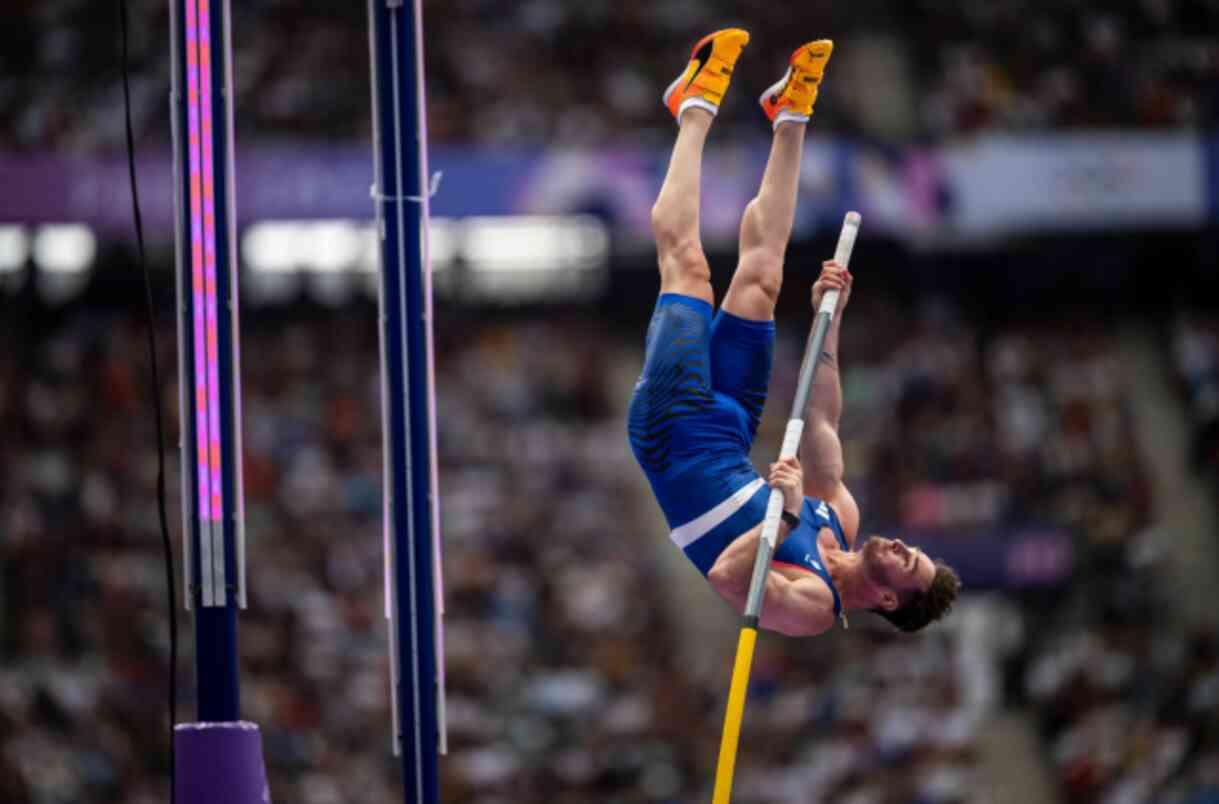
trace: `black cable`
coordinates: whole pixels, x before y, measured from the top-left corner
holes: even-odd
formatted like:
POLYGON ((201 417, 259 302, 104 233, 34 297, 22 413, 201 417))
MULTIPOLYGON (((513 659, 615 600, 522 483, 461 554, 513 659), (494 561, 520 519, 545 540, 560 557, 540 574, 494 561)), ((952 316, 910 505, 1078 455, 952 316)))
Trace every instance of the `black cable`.
POLYGON ((138 254, 144 281, 149 355, 151 374, 151 397, 155 426, 158 464, 157 475, 157 502, 165 563, 170 644, 170 658, 168 686, 170 802, 175 801, 175 771, 174 728, 177 719, 176 707, 177 629, 175 605, 176 596, 173 554, 168 524, 165 479, 165 445, 161 394, 155 330, 156 320, 151 278, 146 258, 145 245, 136 174, 135 149, 129 88, 128 25, 127 0, 118 0, 122 47, 122 70, 129 177, 138 254))

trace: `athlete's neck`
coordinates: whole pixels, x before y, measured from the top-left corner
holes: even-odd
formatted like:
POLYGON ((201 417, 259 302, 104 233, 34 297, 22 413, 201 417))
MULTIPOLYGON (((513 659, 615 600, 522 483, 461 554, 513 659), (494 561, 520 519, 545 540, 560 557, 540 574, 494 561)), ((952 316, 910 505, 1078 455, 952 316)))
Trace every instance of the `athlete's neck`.
POLYGON ((822 549, 822 559, 838 592, 843 611, 871 608, 870 602, 865 598, 866 582, 863 573, 862 553, 838 549, 828 550, 822 549))

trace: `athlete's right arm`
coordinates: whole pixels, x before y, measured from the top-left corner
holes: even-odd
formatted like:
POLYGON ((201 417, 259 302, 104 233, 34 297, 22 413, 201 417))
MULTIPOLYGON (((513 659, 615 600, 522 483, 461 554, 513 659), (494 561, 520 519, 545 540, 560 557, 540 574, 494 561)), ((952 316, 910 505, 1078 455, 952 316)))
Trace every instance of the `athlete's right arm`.
MULTIPOLYGON (((771 567, 766 578, 760 627, 789 636, 812 636, 828 630, 833 626, 833 601, 826 584, 810 574, 792 570, 808 577, 795 577, 771 567)), ((714 589, 739 613, 744 613, 762 524, 759 524, 734 541, 711 569, 708 578, 714 589)), ((786 536, 787 524, 780 524, 780 543, 786 536)))
MULTIPOLYGON (((708 580, 720 595, 738 610, 742 612, 748 594, 763 524, 759 524, 735 539, 719 556, 708 574, 708 580)), ((781 544, 786 538, 790 530, 788 524, 780 522, 777 544, 781 544)), ((776 587, 783 585, 774 579, 775 573, 771 571, 767 584, 767 599, 771 594, 772 581, 776 587)), ((781 582, 787 580, 780 577, 781 582)))
MULTIPOLYGON (((740 593, 743 600, 752 579, 752 572, 763 523, 759 523, 729 544, 719 556, 708 574, 709 579, 714 587, 730 600, 740 593)), ((784 500, 782 505, 785 511, 798 519, 803 502, 801 465, 799 459, 793 456, 770 464, 769 487, 782 491, 784 500)), ((776 547, 784 541, 791 530, 786 522, 780 521, 776 547)))

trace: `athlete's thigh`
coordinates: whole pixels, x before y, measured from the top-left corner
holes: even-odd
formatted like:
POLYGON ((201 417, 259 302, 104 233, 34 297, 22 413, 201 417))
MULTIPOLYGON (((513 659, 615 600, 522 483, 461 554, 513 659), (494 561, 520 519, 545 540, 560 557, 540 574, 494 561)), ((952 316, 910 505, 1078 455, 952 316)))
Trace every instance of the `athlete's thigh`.
POLYGON ((750 441, 756 433, 766 400, 773 362, 773 350, 775 327, 773 320, 757 321, 741 317, 722 307, 713 320, 710 337, 711 383, 713 389, 732 398, 744 409, 748 419, 750 441))
POLYGON ((682 448, 682 434, 704 417, 714 404, 711 387, 710 332, 712 318, 710 304, 698 298, 664 293, 659 299, 648 330, 645 363, 630 404, 628 426, 630 441, 638 459, 650 470, 663 471, 667 462, 682 448))

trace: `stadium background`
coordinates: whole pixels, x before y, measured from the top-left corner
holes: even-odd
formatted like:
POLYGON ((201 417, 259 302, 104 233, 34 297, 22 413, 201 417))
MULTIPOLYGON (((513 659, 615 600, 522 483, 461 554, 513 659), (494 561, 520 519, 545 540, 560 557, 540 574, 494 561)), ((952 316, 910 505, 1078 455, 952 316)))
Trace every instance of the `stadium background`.
MULTIPOLYGON (((903 639, 860 616, 848 632, 803 642, 768 635, 760 644, 738 775, 738 802, 1207 802, 1219 800, 1219 643, 1214 612, 1219 448, 1219 3, 1209 0, 1045 4, 943 0, 782 3, 425 1, 431 165, 442 173, 433 208, 451 755, 441 763, 445 801, 684 802, 708 798, 736 622, 667 542, 659 514, 626 448, 623 419, 657 282, 646 223, 674 127, 656 99, 702 32, 739 23, 754 35, 710 141, 703 224, 720 292, 731 272, 738 215, 759 177, 768 137, 752 100, 802 39, 828 35, 838 42, 814 121, 779 319, 781 341, 758 461, 774 453, 808 320, 807 291, 845 208, 865 214, 843 339, 846 460, 867 531, 913 536, 960 564, 970 590, 946 625, 903 639)), ((139 292, 125 185, 116 18, 109 4, 16 1, 0 31, 0 720, 0 799, 15 803, 165 801, 164 696, 167 648, 139 292)), ((367 234, 371 164, 366 10, 286 1, 234 6, 250 609, 241 617, 244 711, 262 726, 274 799, 316 804, 400 801, 390 754, 385 629, 380 614, 380 447, 375 306, 367 234)), ((138 151, 158 294, 162 366, 174 366, 166 3, 132 2, 138 151)), ((183 657, 180 701, 190 706, 189 656, 183 657)), ((173 373, 163 392, 176 422, 173 373)))

